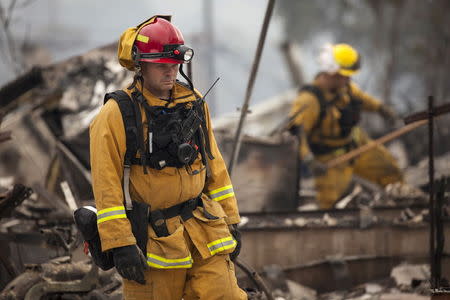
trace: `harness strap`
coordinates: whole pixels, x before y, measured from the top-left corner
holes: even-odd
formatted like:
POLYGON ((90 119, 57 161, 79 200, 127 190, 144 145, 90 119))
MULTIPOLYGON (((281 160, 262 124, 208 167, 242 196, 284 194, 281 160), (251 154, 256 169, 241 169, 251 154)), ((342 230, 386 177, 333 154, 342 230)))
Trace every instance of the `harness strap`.
MULTIPOLYGON (((316 96, 319 102, 320 110, 318 119, 311 130, 312 133, 315 129, 320 129, 321 124, 325 117, 329 107, 335 104, 339 97, 338 93, 331 101, 327 101, 322 91, 319 87, 312 85, 305 85, 299 90, 309 92, 316 96)), ((334 147, 321 144, 316 144, 309 141, 310 148, 313 153, 318 155, 325 154, 332 152, 339 148, 348 148, 352 146, 351 142, 347 144, 338 147, 334 147)), ((348 86, 348 91, 350 98, 350 106, 354 106, 361 101, 354 96, 351 92, 350 86, 348 86)), ((342 136, 336 138, 341 139, 349 134, 352 128, 343 128, 342 123, 340 121, 342 136)), ((323 137, 321 131, 318 133, 323 137)), ((325 138, 331 138, 330 136, 325 138)))
POLYGON ((208 162, 208 158, 213 161, 214 157, 212 154, 210 142, 206 120, 206 114, 204 105, 205 101, 201 98, 197 98, 197 104, 196 109, 199 115, 203 117, 199 129, 199 133, 197 137, 198 139, 202 161, 206 169, 206 177, 209 178, 211 173, 210 167, 208 162))
POLYGON ((199 137, 198 137, 200 146, 200 150, 202 161, 202 162, 205 166, 206 170, 206 177, 209 178, 211 172, 210 168, 206 154, 205 147, 205 135, 203 130, 199 130, 199 137))
MULTIPOLYGON (((154 154, 156 155, 146 161, 144 165, 150 167, 157 170, 160 170, 167 166, 176 167, 182 167, 179 162, 175 161, 175 158, 167 160, 168 158, 163 159, 165 160, 159 160, 160 156, 158 157, 154 157, 161 153, 161 151, 159 151, 154 154)), ((142 165, 142 160, 139 158, 132 158, 131 163, 131 165, 142 165)))
POLYGON ((201 103, 200 112, 203 117, 203 121, 201 126, 201 130, 204 136, 204 137, 206 152, 207 153, 210 160, 214 160, 214 156, 212 155, 210 142, 206 121, 205 115, 206 116, 204 108, 204 102, 205 101, 201 100, 200 105, 201 103))
POLYGON ((193 211, 198 207, 202 207, 204 208, 203 212, 204 216, 208 219, 213 220, 219 218, 209 213, 204 207, 202 199, 200 194, 198 197, 190 199, 184 202, 175 205, 168 208, 159 210, 155 210, 150 212, 148 221, 151 225, 157 236, 160 237, 168 236, 169 232, 166 224, 166 220, 177 216, 181 216, 182 220, 186 221, 193 217, 193 211))
MULTIPOLYGON (((118 104, 120 109, 125 129, 126 143, 126 150, 124 158, 123 190, 126 210, 131 210, 133 206, 129 190, 130 172, 131 165, 136 164, 142 165, 145 174, 147 174, 147 166, 157 169, 162 169, 168 163, 164 161, 164 166, 159 160, 158 165, 151 161, 150 151, 153 152, 152 145, 152 121, 151 114, 153 110, 146 102, 141 93, 134 91, 131 97, 123 90, 118 90, 111 93, 107 93, 104 98, 104 104, 110 99, 114 99, 118 104), (144 105, 146 114, 148 121, 149 131, 148 150, 144 141, 142 120, 140 105, 144 105), (140 158, 135 158, 139 149, 140 158)), ((204 107, 204 101, 198 97, 194 108, 201 117, 202 121, 198 129, 199 133, 194 136, 194 139, 199 140, 199 146, 203 163, 207 170, 208 176, 209 168, 207 157, 214 159, 211 152, 210 146, 210 142, 207 130, 204 107)))
POLYGON ((327 110, 328 106, 332 104, 334 100, 330 102, 326 101, 325 97, 321 89, 316 86, 312 85, 304 85, 300 90, 300 92, 305 91, 309 92, 316 96, 319 102, 320 110, 319 117, 316 123, 313 127, 313 130, 320 127, 321 124, 326 115, 327 110))
POLYGON ((143 170, 144 174, 148 174, 146 163, 147 159, 147 153, 146 148, 144 142, 143 129, 142 122, 142 118, 140 110, 140 105, 141 103, 145 103, 145 99, 143 99, 143 95, 139 92, 135 90, 132 94, 132 102, 135 114, 135 123, 137 128, 138 136, 138 143, 140 155, 141 163, 142 161, 143 170))
POLYGON ((104 98, 104 104, 110 99, 115 100, 118 104, 120 109, 124 125, 126 138, 126 150, 124 158, 123 190, 124 194, 125 204, 126 210, 131 210, 133 206, 129 191, 129 186, 130 168, 132 164, 132 158, 136 156, 137 150, 137 137, 138 131, 136 127, 135 118, 135 113, 132 107, 132 103, 130 98, 127 93, 121 90, 119 90, 114 92, 106 94, 104 98))

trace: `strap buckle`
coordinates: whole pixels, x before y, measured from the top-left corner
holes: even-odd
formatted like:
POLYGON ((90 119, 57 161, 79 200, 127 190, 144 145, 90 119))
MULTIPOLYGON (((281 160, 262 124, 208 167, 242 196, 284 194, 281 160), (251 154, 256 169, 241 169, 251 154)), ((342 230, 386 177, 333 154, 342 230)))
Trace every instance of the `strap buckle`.
POLYGON ((199 201, 199 197, 191 199, 183 203, 180 213, 180 217, 181 216, 183 221, 187 221, 189 219, 193 217, 193 211, 197 208, 199 201))

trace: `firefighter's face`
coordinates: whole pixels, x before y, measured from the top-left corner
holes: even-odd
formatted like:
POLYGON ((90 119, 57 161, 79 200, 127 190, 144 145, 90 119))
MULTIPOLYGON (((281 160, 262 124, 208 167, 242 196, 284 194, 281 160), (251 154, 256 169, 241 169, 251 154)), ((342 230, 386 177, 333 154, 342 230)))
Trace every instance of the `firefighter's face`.
POLYGON ((333 73, 335 74, 330 74, 328 75, 328 79, 330 87, 330 89, 337 89, 335 90, 345 87, 349 82, 350 78, 346 76, 344 76, 338 73, 333 73))
POLYGON ((144 85, 148 90, 154 94, 159 97, 167 95, 174 86, 178 71, 179 66, 178 64, 160 63, 151 63, 147 62, 141 64, 142 74, 144 81, 144 85))

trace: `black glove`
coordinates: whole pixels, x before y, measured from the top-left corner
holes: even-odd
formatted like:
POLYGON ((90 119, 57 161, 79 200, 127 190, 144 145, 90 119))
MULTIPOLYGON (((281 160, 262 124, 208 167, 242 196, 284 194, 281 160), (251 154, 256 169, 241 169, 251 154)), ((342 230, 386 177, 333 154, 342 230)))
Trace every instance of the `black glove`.
POLYGON ((379 109, 379 112, 382 117, 387 121, 393 125, 398 118, 394 111, 389 107, 385 105, 381 105, 379 109))
POLYGON ((241 249, 242 243, 241 238, 241 234, 237 227, 237 225, 229 225, 230 231, 234 239, 236 240, 237 244, 233 252, 231 253, 230 254, 230 258, 233 262, 239 256, 241 249))
POLYGON ((315 158, 311 155, 309 155, 303 159, 303 161, 307 166, 311 173, 315 176, 319 176, 324 175, 327 171, 327 167, 322 163, 314 159, 315 158))
POLYGON ((294 125, 288 128, 287 129, 289 133, 293 136, 298 136, 300 131, 299 127, 294 125))
POLYGON ((116 268, 119 274, 124 278, 129 280, 133 280, 141 284, 145 284, 144 270, 148 268, 147 264, 146 259, 139 248, 135 245, 131 245, 112 249, 113 256, 113 260, 116 268))

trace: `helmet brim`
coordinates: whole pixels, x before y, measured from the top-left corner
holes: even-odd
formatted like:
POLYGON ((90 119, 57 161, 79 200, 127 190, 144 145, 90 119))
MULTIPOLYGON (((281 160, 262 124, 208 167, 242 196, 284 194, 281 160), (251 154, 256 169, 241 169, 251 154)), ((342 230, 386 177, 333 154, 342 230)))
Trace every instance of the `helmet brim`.
POLYGON ((184 61, 171 58, 158 58, 156 59, 140 59, 141 62, 161 63, 176 64, 180 64, 184 63, 184 61))
POLYGON ((344 69, 340 69, 338 72, 339 74, 343 76, 350 77, 357 73, 360 70, 352 70, 344 69))

